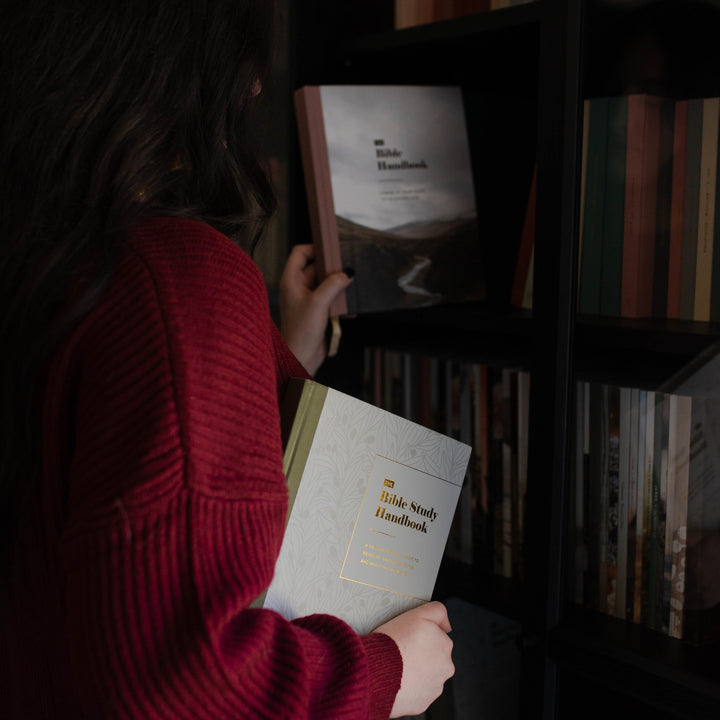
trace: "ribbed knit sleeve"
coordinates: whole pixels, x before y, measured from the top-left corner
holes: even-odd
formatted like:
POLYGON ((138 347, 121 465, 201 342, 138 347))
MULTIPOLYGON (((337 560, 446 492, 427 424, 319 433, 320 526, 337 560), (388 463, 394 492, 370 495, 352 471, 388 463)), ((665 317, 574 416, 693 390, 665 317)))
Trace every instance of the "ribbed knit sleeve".
POLYGON ((291 372, 303 373, 272 325, 262 278, 248 257, 225 238, 197 222, 153 218, 134 229, 117 280, 74 338, 74 445, 67 492, 61 556, 66 588, 65 604, 72 665, 87 717, 200 719, 243 718, 387 718, 401 679, 402 665, 396 644, 385 635, 358 636, 340 620, 319 614, 290 623, 274 612, 248 607, 270 582, 285 525, 287 497, 283 471, 277 393, 291 372))

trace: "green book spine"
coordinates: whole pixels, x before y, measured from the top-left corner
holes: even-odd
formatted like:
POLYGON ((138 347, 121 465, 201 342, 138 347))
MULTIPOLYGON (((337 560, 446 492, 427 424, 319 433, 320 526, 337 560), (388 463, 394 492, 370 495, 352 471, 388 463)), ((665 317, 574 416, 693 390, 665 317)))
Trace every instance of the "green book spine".
POLYGON ((627 137, 628 103, 627 96, 610 98, 608 102, 607 159, 605 188, 604 213, 599 310, 601 314, 616 317, 621 313, 621 295, 625 194, 625 178, 627 137))
POLYGON ((580 276, 579 311, 584 314, 595 315, 600 312, 600 284, 602 261, 602 246, 605 211, 605 188, 607 161, 607 146, 609 98, 595 98, 590 101, 588 108, 590 114, 589 121, 583 228, 583 240, 580 276))

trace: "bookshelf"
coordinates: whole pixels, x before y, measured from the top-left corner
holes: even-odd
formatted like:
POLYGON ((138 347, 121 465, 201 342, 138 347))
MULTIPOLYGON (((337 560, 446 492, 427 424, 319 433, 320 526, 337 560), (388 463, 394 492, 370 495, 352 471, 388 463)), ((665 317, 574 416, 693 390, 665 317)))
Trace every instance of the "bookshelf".
MULTIPOLYGON (((501 578, 462 563, 446 562, 440 572, 438 596, 455 596, 517 620, 523 629, 517 643, 522 655, 518 716, 524 718, 604 717, 621 709, 653 714, 657 718, 716 718, 720 707, 720 677, 712 648, 697 647, 638 625, 583 608, 571 601, 568 555, 576 381, 581 380, 655 389, 720 337, 720 324, 677 320, 591 317, 577 313, 583 106, 584 98, 659 91, 674 97, 720 95, 720 73, 714 72, 720 21, 712 11, 716 3, 691 0, 546 0, 394 31, 392 3, 378 1, 344 4, 320 0, 306 0, 300 10, 290 3, 291 85, 344 83, 460 84, 464 91, 478 198, 489 250, 488 300, 480 305, 432 308, 362 317, 344 323, 340 354, 321 371, 320 381, 356 395, 363 391, 363 351, 368 345, 531 371, 529 462, 523 580, 501 578), (533 312, 510 307, 508 298, 534 163, 538 172, 533 312), (637 61, 637 49, 646 48, 649 35, 659 64, 637 61)), ((309 241, 309 225, 296 137, 290 139, 288 200, 294 241, 309 241)), ((452 717, 443 705, 429 712, 430 720, 452 717)))

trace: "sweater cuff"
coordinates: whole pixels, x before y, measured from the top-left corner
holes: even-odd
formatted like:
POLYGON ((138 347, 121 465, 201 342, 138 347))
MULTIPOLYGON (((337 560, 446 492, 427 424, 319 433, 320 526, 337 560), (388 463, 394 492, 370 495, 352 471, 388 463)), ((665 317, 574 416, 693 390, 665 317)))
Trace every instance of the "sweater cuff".
POLYGON ((398 646, 390 636, 380 632, 375 632, 361 637, 368 660, 368 664, 370 679, 370 720, 387 720, 389 716, 400 686, 403 670, 403 662, 398 646))

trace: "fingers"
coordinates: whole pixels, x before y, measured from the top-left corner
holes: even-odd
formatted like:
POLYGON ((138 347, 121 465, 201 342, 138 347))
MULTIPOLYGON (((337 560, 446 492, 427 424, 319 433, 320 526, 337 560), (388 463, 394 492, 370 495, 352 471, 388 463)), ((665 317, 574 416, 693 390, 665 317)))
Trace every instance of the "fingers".
POLYGON ((319 303, 324 305, 328 308, 337 295, 351 284, 352 279, 342 272, 335 272, 330 275, 321 283, 317 287, 314 292, 319 303))
POLYGON ((375 632, 383 632, 395 640, 403 660, 403 674, 400 687, 393 706, 391 717, 401 717, 409 715, 416 715, 425 710, 442 692, 444 684, 455 672, 452 656, 453 641, 448 635, 450 625, 444 605, 438 602, 430 602, 401 614, 378 628, 375 632))
POLYGON ((443 603, 436 601, 431 601, 415 609, 415 612, 424 616, 428 620, 438 625, 444 632, 449 633, 452 629, 449 620, 446 607, 443 603))
POLYGON ((295 244, 291 250, 287 262, 292 264, 297 267, 302 268, 315 259, 314 249, 312 244, 295 244))

